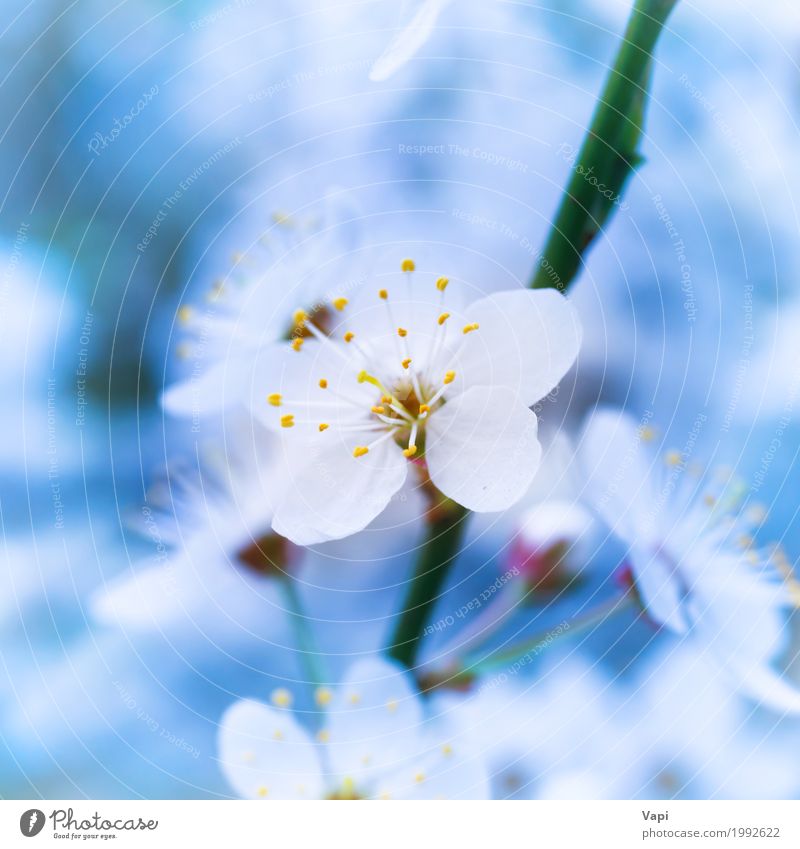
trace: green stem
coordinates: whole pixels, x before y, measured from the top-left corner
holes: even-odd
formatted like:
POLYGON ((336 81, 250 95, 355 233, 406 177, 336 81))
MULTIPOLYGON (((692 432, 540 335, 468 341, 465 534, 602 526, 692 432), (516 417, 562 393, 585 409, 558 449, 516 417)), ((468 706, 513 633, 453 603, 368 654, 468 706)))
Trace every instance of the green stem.
POLYGON ((473 679, 476 675, 508 666, 527 655, 537 654, 543 649, 562 637, 579 634, 598 626, 616 614, 631 607, 635 601, 635 593, 627 592, 620 596, 617 596, 567 623, 563 623, 568 627, 557 626, 513 645, 507 650, 480 657, 465 658, 455 668, 451 667, 447 672, 439 675, 437 679, 450 686, 473 679))
POLYGON ((448 571, 458 555, 469 512, 466 508, 453 503, 436 518, 429 522, 427 538, 418 555, 416 569, 408 590, 403 610, 388 650, 391 657, 410 668, 414 666, 427 618, 440 593, 448 571))
POLYGON ((314 687, 318 687, 326 681, 320 655, 313 636, 309 628, 309 620, 304 612, 295 580, 287 575, 277 578, 283 589, 285 603, 295 637, 297 649, 300 654, 300 660, 309 683, 314 687))
POLYGON ((636 0, 618 53, 594 112, 591 124, 580 150, 540 259, 532 284, 533 288, 555 288, 564 292, 578 274, 586 251, 618 204, 627 180, 640 161, 637 149, 642 133, 653 51, 663 27, 677 0, 636 0))

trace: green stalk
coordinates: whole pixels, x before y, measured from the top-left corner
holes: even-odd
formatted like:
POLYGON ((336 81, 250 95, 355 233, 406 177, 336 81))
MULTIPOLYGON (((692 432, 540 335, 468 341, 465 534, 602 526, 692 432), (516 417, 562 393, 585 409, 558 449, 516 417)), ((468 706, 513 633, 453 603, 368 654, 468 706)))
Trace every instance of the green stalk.
POLYGON ((429 613, 439 596, 449 569, 458 555, 469 511, 462 506, 452 503, 435 518, 429 521, 427 538, 419 552, 415 572, 408 589, 404 608, 388 649, 390 656, 410 668, 414 667, 420 643, 429 613))
POLYGON ((309 626, 309 620, 303 610, 296 584, 294 579, 285 574, 277 579, 283 590, 284 600, 294 634, 296 643, 304 673, 312 686, 318 687, 326 682, 325 676, 319 651, 309 626))
POLYGON ((646 103, 652 68, 652 53, 663 27, 677 0, 636 0, 617 56, 596 106, 592 121, 577 158, 540 259, 532 284, 533 288, 555 288, 564 292, 578 274, 585 254, 620 202, 627 180, 642 160, 637 150, 643 131, 646 103))

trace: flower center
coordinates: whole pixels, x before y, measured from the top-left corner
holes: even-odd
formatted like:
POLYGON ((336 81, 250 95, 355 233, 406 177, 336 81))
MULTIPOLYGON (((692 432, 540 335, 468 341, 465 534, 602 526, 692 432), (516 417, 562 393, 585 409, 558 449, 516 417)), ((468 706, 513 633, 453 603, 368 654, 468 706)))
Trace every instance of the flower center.
MULTIPOLYGON (((316 424, 317 433, 324 434, 330 430, 353 434, 353 456, 358 459, 388 440, 393 440, 401 447, 407 459, 423 456, 425 426, 431 415, 446 402, 445 392, 459 378, 453 365, 464 339, 480 326, 476 323, 465 324, 458 344, 448 343, 448 321, 452 316, 443 306, 449 280, 440 276, 435 285, 439 295, 440 308, 432 326, 418 331, 423 338, 415 339, 413 331, 398 322, 395 308, 388 289, 377 290, 378 298, 383 304, 385 322, 374 337, 359 338, 353 330, 345 330, 340 340, 325 331, 302 309, 295 311, 291 346, 300 355, 306 338, 313 337, 323 346, 323 350, 346 360, 345 375, 352 374, 355 382, 330 380, 320 376, 306 401, 290 402, 277 392, 267 397, 268 403, 276 407, 304 407, 310 418, 298 419, 299 413, 281 411, 280 425, 287 430, 301 424, 316 424), (363 392, 356 393, 356 384, 373 386, 375 392, 365 401, 363 392), (375 439, 357 444, 358 435, 368 436, 374 433, 375 439), (316 423, 310 416, 318 414, 316 423), (326 416, 326 410, 337 415, 326 416)), ((344 311, 349 301, 341 296, 331 303, 337 312, 344 311)), ((415 271, 414 261, 406 259, 400 267, 409 276, 415 271)))

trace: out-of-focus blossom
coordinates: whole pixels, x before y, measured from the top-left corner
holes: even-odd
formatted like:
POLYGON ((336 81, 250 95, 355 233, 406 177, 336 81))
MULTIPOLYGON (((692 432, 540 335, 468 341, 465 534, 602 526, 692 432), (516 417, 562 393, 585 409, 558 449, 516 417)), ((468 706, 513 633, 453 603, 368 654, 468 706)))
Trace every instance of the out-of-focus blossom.
POLYGON ((662 458, 648 448, 655 434, 649 424, 638 425, 630 416, 602 409, 588 422, 580 444, 587 474, 587 495, 603 519, 628 548, 625 555, 637 591, 650 617, 676 634, 688 636, 699 651, 710 654, 745 692, 778 710, 800 711, 800 693, 769 667, 788 639, 786 610, 793 605, 797 586, 780 554, 756 548, 751 533, 763 518, 757 505, 740 511, 741 492, 728 473, 721 478, 693 475, 689 459, 698 435, 690 436, 683 451, 670 451, 662 458))
POLYGON ((538 467, 537 416, 527 408, 552 390, 577 358, 581 330, 568 301, 556 292, 522 290, 499 293, 462 306, 448 292, 449 279, 416 272, 413 260, 402 262, 404 281, 390 275, 362 293, 351 306, 344 297, 335 302, 338 312, 327 333, 306 309, 298 310, 296 338, 265 356, 264 373, 255 387, 251 401, 253 412, 282 435, 289 479, 272 521, 275 530, 302 545, 358 532, 377 516, 405 482, 409 461, 444 495, 476 512, 504 510, 525 494, 538 467))
POLYGON ((412 58, 431 36, 439 16, 443 10, 453 0, 417 0, 411 19, 405 27, 392 41, 374 64, 369 75, 373 81, 382 81, 387 79, 412 58))
POLYGON ((222 770, 239 797, 258 799, 362 799, 480 799, 488 797, 488 778, 482 762, 463 736, 456 741, 445 724, 427 719, 425 708, 408 674, 395 664, 376 658, 356 662, 339 686, 319 688, 314 695, 324 720, 315 738, 291 714, 292 692, 282 688, 271 694, 274 707, 252 700, 240 701, 228 709, 222 718, 219 736, 219 754, 222 770))

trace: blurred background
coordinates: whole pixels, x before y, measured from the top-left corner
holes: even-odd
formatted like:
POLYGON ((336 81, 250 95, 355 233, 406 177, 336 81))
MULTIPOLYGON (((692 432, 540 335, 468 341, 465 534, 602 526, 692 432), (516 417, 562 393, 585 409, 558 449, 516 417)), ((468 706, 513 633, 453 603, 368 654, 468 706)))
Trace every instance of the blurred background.
MULTIPOLYGON (((222 281, 251 273, 245 259, 259 242, 333 197, 342 208, 328 236, 345 253, 354 228, 371 247, 397 254, 422 243, 488 291, 528 281, 631 6, 620 0, 545 1, 459 0, 444 7, 428 42, 387 81, 370 81, 370 66, 414 13, 415 3, 323 0, 121 0, 6 0, 0 43, 0 386, 5 404, 0 445, 0 794, 5 797, 217 797, 231 794, 216 767, 214 741, 219 714, 238 696, 262 693, 296 673, 282 625, 267 603, 245 630, 194 618, 191 626, 134 633, 97 622, 89 606, 94 590, 165 547, 158 530, 141 531, 142 507, 165 467, 199 442, 188 421, 167 421, 158 403, 164 387, 186 373, 175 316, 183 302, 199 302, 222 281)), ((681 441, 700 409, 708 415, 703 454, 735 466, 770 509, 764 532, 784 545, 792 562, 800 555, 798 448, 798 185, 800 10, 795 2, 679 2, 658 47, 641 166, 573 291, 587 332, 568 406, 543 411, 544 423, 575 425, 599 401, 645 412, 681 441)), ((667 698, 642 684, 667 649, 648 635, 630 643, 599 632, 576 647, 536 695, 543 723, 566 723, 553 751, 532 751, 525 796, 585 792, 615 795, 797 795, 798 767, 781 760, 798 727, 738 703, 723 724, 709 707, 671 694, 688 714, 677 734, 683 742, 729 726, 743 753, 682 766, 690 779, 648 763, 622 783, 590 767, 613 762, 609 752, 569 734, 563 700, 585 703, 586 666, 615 708, 592 703, 593 717, 569 715, 595 739, 651 732, 667 698), (536 774, 556 751, 567 761, 563 774, 536 774), (645 707, 626 718, 634 691, 645 707)), ((323 640, 361 652, 377 647, 398 597, 397 586, 409 563, 392 560, 390 540, 377 555, 363 550, 359 567, 330 574, 338 552, 309 555, 308 605, 324 621, 323 640), (350 590, 347 609, 325 598, 326 583, 350 590)), ((671 673, 690 690, 677 656, 671 673)), ((678 744, 663 739, 655 749, 673 751, 678 744)), ((493 559, 488 541, 480 563, 493 559)))

